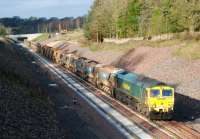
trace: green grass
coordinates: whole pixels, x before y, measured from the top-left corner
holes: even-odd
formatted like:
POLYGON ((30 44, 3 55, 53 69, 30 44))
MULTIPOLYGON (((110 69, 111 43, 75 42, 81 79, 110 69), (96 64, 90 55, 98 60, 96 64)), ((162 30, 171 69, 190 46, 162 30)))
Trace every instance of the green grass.
POLYGON ((48 39, 49 35, 48 33, 43 33, 43 34, 39 36, 32 41, 37 42, 43 41, 48 39))
POLYGON ((140 41, 130 41, 126 43, 120 44, 110 43, 106 43, 104 42, 100 44, 94 42, 88 41, 86 41, 86 40, 81 43, 81 47, 87 47, 92 51, 94 52, 99 51, 121 51, 126 52, 134 48, 141 47, 141 46, 146 47, 153 47, 157 48, 162 47, 170 47, 177 46, 181 46, 179 47, 176 51, 175 49, 174 55, 186 59, 193 60, 200 59, 200 41, 192 40, 187 40, 175 39, 171 39, 173 40, 148 41, 144 40, 140 41), (184 45, 182 46, 179 45, 184 45))

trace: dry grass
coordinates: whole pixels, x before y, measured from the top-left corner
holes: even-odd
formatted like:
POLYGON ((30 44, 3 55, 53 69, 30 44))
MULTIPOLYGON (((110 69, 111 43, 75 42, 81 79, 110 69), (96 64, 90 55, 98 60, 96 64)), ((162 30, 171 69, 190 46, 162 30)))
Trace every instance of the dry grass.
POLYGON ((43 34, 34 39, 33 41, 36 42, 44 41, 48 39, 49 35, 48 33, 43 33, 43 34))
MULTIPOLYGON (((174 53, 176 57, 177 56, 182 57, 188 59, 200 59, 200 34, 198 33, 191 35, 187 33, 181 33, 174 36, 173 39, 169 40, 159 40, 155 41, 147 40, 143 40, 139 41, 131 40, 128 42, 124 42, 126 43, 119 44, 112 42, 107 42, 99 43, 88 41, 84 36, 83 30, 79 29, 80 30, 70 31, 64 35, 60 35, 57 39, 62 41, 68 41, 72 42, 79 43, 81 47, 87 47, 92 51, 94 52, 99 51, 121 51, 125 52, 129 51, 134 48, 141 47, 170 47, 183 45, 182 47, 178 48, 176 52, 174 53)), ((33 40, 36 41, 43 41, 48 39, 48 34, 44 34, 33 40)))
POLYGON ((185 46, 179 48, 175 53, 175 55, 186 59, 193 60, 200 59, 200 42, 198 41, 190 41, 186 43, 185 46))
POLYGON ((84 39, 84 35, 83 30, 79 29, 72 31, 68 31, 67 34, 60 36, 60 38, 58 39, 64 40, 76 42, 78 42, 83 39, 84 39))
POLYGON ((171 47, 172 45, 172 47, 175 46, 176 46, 182 43, 181 40, 176 39, 173 39, 169 40, 165 40, 151 41, 144 41, 145 46, 156 47, 171 47))
POLYGON ((122 44, 108 43, 101 43, 89 42, 85 42, 83 43, 82 41, 81 46, 82 47, 87 47, 92 51, 127 51, 131 49, 136 47, 138 45, 133 44, 135 43, 130 43, 130 42, 122 44))
POLYGON ((141 41, 130 41, 126 43, 121 44, 111 43, 105 43, 105 42, 100 44, 93 42, 87 41, 81 42, 81 47, 87 47, 92 51, 94 52, 99 51, 122 51, 126 52, 131 50, 131 49, 143 46, 148 47, 170 47, 184 45, 180 47, 175 51, 174 55, 177 56, 187 59, 192 60, 200 59, 200 41, 192 40, 185 40, 177 39, 173 39, 171 40, 153 41, 145 41, 147 40, 141 41))
POLYGON ((181 43, 181 41, 179 40, 173 40, 157 41, 149 41, 145 40, 139 41, 133 41, 133 40, 122 44, 118 44, 109 42, 109 43, 106 42, 98 44, 98 43, 87 41, 85 40, 80 42, 81 46, 82 47, 86 47, 90 48, 91 51, 105 51, 109 50, 118 51, 128 51, 134 48, 143 46, 144 48, 144 46, 149 47, 164 47, 175 46, 181 43))

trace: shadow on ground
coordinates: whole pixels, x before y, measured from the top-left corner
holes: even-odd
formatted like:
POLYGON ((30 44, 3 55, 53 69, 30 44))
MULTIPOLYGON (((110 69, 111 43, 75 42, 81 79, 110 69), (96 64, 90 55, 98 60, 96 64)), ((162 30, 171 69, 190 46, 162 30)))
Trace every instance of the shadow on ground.
POLYGON ((183 95, 179 93, 177 93, 175 94, 175 98, 174 115, 174 120, 179 121, 185 122, 189 121, 193 121, 199 118, 200 118, 200 101, 196 99, 183 95))
POLYGON ((112 65, 117 67, 120 68, 127 69, 129 67, 133 68, 132 69, 133 71, 135 66, 136 66, 144 60, 145 54, 146 53, 142 54, 138 55, 139 56, 132 57, 132 53, 136 50, 134 49, 133 49, 129 51, 123 55, 115 61, 112 63, 111 63, 112 65))

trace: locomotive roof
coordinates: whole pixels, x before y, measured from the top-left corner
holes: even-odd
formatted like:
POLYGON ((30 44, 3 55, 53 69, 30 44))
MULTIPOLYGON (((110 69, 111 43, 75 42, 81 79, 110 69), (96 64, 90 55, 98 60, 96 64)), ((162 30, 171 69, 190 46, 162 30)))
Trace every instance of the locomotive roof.
POLYGON ((157 80, 149 78, 150 77, 146 77, 142 75, 141 75, 131 72, 126 71, 124 72, 118 73, 118 78, 120 78, 129 82, 130 82, 139 86, 143 86, 145 88, 152 87, 156 85, 163 85, 165 84, 157 80))

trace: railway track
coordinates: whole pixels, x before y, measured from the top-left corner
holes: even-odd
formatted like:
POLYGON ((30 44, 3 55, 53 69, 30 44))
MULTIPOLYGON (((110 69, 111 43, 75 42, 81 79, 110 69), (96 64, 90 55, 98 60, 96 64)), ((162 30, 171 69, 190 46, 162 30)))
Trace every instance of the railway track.
POLYGON ((84 87, 79 84, 72 78, 65 74, 57 68, 51 63, 47 60, 41 56, 40 56, 32 51, 29 51, 38 59, 38 63, 39 62, 42 64, 49 70, 66 84, 72 89, 81 97, 91 106, 95 109, 96 109, 98 113, 104 117, 109 122, 123 134, 125 138, 132 139, 132 138, 151 139, 152 137, 151 135, 146 132, 145 132, 140 128, 133 123, 129 121, 126 117, 123 116, 115 110, 105 103, 98 98, 94 96, 91 92, 87 91, 84 87))
MULTIPOLYGON (((85 87, 88 91, 93 92, 94 95, 99 98, 104 102, 116 110, 121 114, 126 117, 130 120, 135 124, 142 128, 145 131, 155 138, 160 138, 169 139, 174 138, 193 139, 200 139, 200 133, 187 126, 186 126, 182 123, 181 123, 174 121, 155 121, 155 123, 151 121, 150 121, 141 115, 134 111, 130 108, 120 102, 119 102, 112 98, 102 91, 96 88, 92 85, 85 81, 79 77, 63 68, 64 67, 57 66, 60 70, 61 68, 63 72, 75 80, 80 84, 85 87)), ((63 75, 57 75, 61 77, 63 75)))
POLYGON ((170 133, 167 132, 155 124, 154 123, 150 123, 147 119, 146 120, 143 116, 139 115, 129 108, 123 104, 122 104, 109 96, 107 94, 100 90, 95 87, 82 79, 71 72, 67 71, 67 70, 60 66, 59 66, 64 72, 65 73, 70 76, 84 86, 88 89, 88 90, 93 92, 95 96, 99 97, 101 100, 108 104, 112 107, 118 111, 123 115, 130 119, 130 120, 136 124, 144 130, 150 134, 155 138, 171 139, 175 137, 170 133))
POLYGON ((178 138, 185 139, 200 139, 200 133, 185 125, 184 123, 175 121, 156 121, 157 124, 161 127, 169 131, 170 132, 174 133, 178 138))
POLYGON ((77 76, 73 73, 60 66, 59 66, 65 73, 69 75, 73 78, 77 80, 79 82, 89 90, 94 92, 94 94, 100 98, 106 103, 110 105, 132 121, 139 126, 145 130, 149 133, 156 138, 172 138, 191 139, 200 139, 200 133, 187 126, 183 123, 182 122, 170 121, 150 121, 141 115, 136 112, 134 112, 131 108, 127 108, 127 106, 123 104, 122 104, 109 96, 104 92, 103 91, 98 89, 81 78, 77 76))

